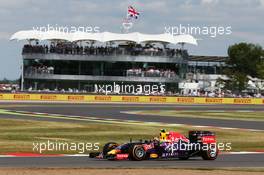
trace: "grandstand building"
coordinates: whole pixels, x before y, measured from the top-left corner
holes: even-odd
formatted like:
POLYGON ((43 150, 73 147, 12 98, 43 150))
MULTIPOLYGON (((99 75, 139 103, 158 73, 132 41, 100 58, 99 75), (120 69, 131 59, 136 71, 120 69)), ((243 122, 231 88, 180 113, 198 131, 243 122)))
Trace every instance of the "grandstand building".
POLYGON ((21 89, 31 91, 35 90, 77 92, 96 92, 99 85, 116 83, 122 85, 164 85, 167 92, 178 92, 180 83, 186 82, 202 84, 203 88, 210 87, 221 76, 224 63, 226 58, 222 57, 189 56, 188 52, 183 48, 184 44, 192 44, 197 45, 197 41, 191 35, 185 35, 173 36, 169 34, 151 35, 137 33, 119 34, 106 32, 100 33, 84 33, 80 32, 72 33, 64 33, 53 31, 44 32, 36 31, 21 31, 14 34, 10 40, 28 40, 28 43, 24 45, 22 53, 23 62, 21 89))

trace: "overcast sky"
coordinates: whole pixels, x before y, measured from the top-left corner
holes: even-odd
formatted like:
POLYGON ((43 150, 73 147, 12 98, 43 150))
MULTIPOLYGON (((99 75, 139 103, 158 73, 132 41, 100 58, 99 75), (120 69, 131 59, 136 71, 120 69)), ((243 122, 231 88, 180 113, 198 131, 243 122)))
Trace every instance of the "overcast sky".
POLYGON ((6 78, 15 79, 19 77, 21 61, 21 50, 24 42, 9 41, 10 36, 17 31, 22 30, 28 30, 35 27, 51 25, 64 26, 99 26, 101 31, 120 32, 121 25, 122 21, 125 16, 128 4, 134 6, 141 14, 138 20, 136 20, 132 31, 136 31, 144 33, 161 33, 165 32, 165 27, 182 25, 186 26, 188 25, 197 27, 214 26, 232 27, 232 35, 220 35, 214 38, 207 35, 196 35, 195 37, 199 39, 199 46, 188 46, 189 53, 195 55, 218 55, 222 56, 227 55, 227 49, 229 45, 240 42, 250 42, 257 43, 264 46, 264 24, 263 20, 264 16, 264 0, 47 0, 43 1, 33 0, 0 0, 0 48, 1 50, 0 79, 6 78))

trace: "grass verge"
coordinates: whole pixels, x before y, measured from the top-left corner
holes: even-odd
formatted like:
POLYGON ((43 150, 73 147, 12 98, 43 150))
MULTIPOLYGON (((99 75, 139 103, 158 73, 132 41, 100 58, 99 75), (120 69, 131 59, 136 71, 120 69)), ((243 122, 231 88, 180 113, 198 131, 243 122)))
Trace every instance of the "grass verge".
POLYGON ((252 112, 246 111, 229 112, 227 111, 183 111, 173 110, 145 110, 143 111, 131 111, 132 113, 148 115, 170 116, 173 117, 180 117, 199 118, 219 119, 231 120, 235 120, 252 121, 264 121, 264 111, 250 111, 252 112))
MULTIPOLYGON (((78 123, 62 122, 40 121, 27 120, 9 119, 0 119, 0 153, 19 152, 33 152, 33 142, 40 142, 55 141, 71 143, 72 142, 76 143, 80 142, 89 143, 94 143, 99 142, 101 148, 106 142, 113 141, 120 143, 128 142, 130 137, 134 140, 143 139, 151 139, 159 134, 159 130, 163 128, 180 132, 186 135, 188 134, 188 130, 201 130, 201 128, 188 127, 190 128, 182 127, 174 127, 142 125, 114 124, 90 122, 78 123)), ((217 133, 218 142, 228 143, 228 142, 232 143, 232 151, 254 151, 264 149, 264 132, 252 132, 232 130, 227 130, 213 129, 209 129, 217 133)), ((72 151, 54 151, 50 152, 45 150, 44 154, 63 153, 75 154, 80 152, 72 151)))

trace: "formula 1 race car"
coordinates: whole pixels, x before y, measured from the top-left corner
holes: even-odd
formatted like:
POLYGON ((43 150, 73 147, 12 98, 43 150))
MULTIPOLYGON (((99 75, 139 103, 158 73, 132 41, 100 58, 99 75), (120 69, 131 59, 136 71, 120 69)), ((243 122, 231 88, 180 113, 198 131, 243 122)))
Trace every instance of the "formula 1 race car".
POLYGON ((147 141, 131 142, 123 144, 118 144, 114 142, 110 142, 104 145, 102 152, 90 153, 90 158, 95 158, 113 160, 133 160, 137 161, 153 159, 166 159, 177 158, 181 160, 186 160, 191 157, 195 157, 199 156, 206 160, 216 160, 218 153, 216 142, 216 137, 214 133, 209 131, 189 131, 189 138, 188 138, 181 134, 173 131, 167 132, 165 130, 161 130, 159 138, 155 138, 151 140, 147 141))

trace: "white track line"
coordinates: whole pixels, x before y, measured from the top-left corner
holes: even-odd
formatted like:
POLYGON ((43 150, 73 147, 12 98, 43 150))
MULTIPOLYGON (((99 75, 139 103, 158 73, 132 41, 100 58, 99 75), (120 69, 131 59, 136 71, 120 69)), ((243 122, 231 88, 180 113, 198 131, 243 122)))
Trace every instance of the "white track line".
POLYGON ((264 152, 252 152, 243 151, 239 152, 223 152, 219 154, 230 155, 241 155, 254 154, 264 154, 264 152))

